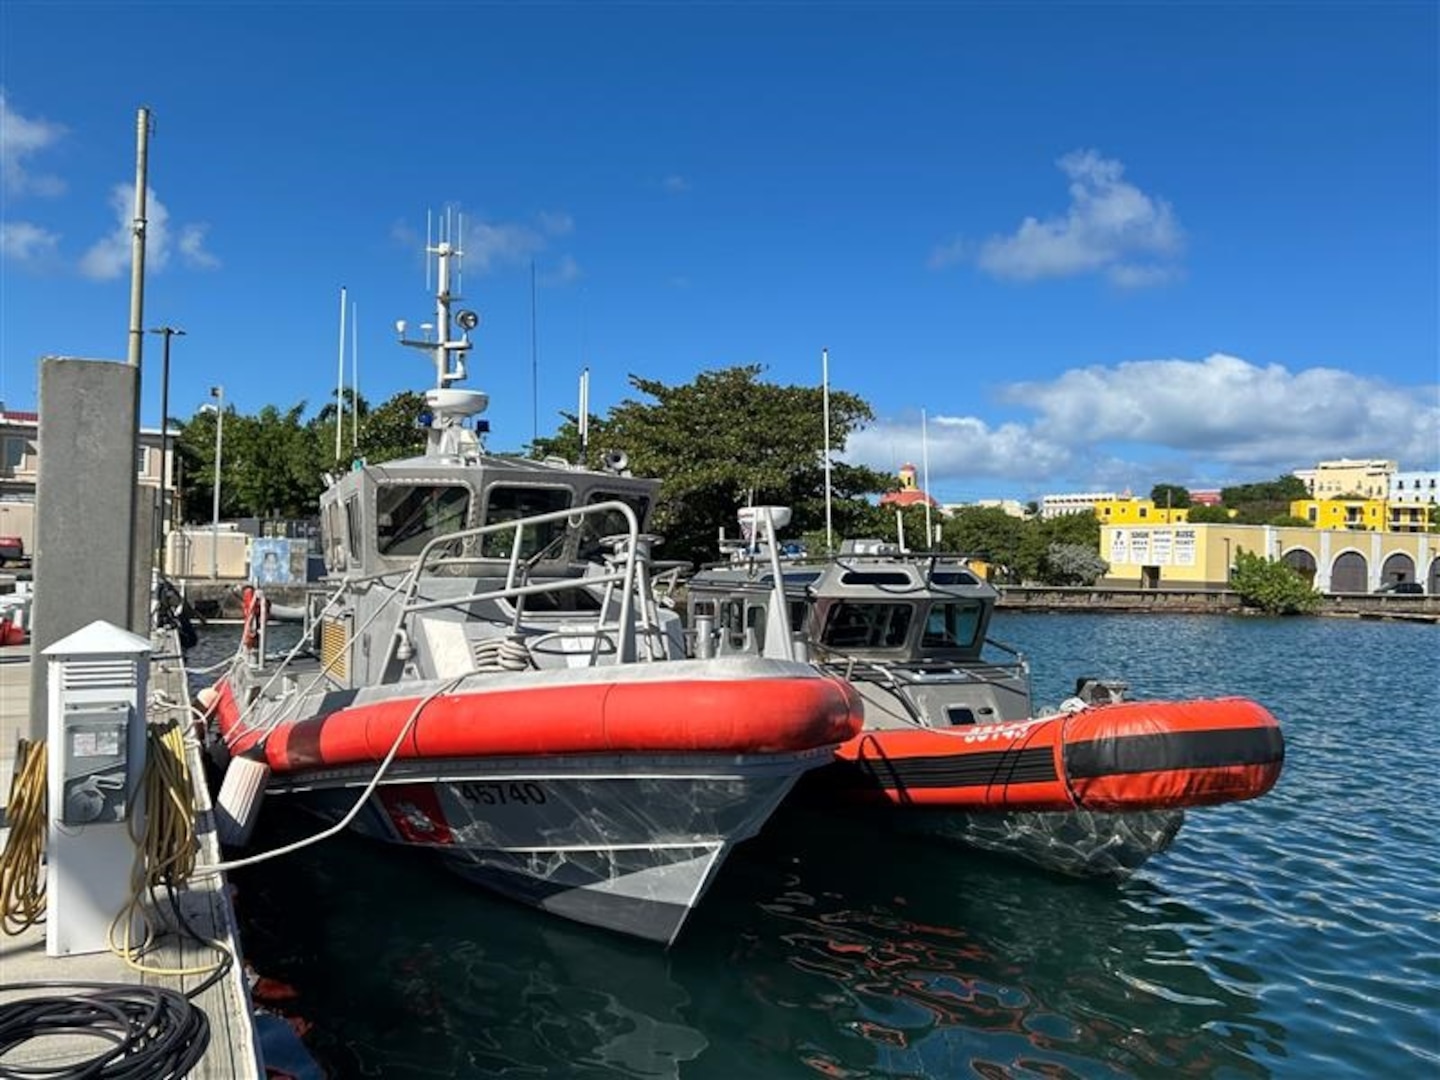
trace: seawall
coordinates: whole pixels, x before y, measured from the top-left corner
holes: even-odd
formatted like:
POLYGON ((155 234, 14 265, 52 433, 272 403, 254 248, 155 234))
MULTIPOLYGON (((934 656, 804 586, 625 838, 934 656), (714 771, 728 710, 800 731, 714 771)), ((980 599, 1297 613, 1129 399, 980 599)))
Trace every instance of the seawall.
MULTIPOLYGON (((1045 612, 1085 612, 1194 614, 1247 614, 1237 593, 1223 589, 1211 589, 1017 586, 1001 585, 998 607, 1003 610, 1045 612)), ((1361 594, 1330 594, 1323 596, 1317 615, 1340 617, 1381 618, 1440 623, 1440 597, 1425 595, 1361 594)))

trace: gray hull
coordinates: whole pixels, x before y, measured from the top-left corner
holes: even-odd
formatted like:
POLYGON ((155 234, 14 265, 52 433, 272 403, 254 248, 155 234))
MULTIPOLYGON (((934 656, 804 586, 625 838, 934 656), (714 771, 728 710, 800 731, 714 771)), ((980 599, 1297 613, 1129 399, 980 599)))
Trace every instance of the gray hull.
MULTIPOLYGON (((829 749, 784 755, 607 755, 558 759, 522 758, 400 763, 393 768, 353 825, 361 833, 387 842, 431 849, 463 877, 519 901, 580 922, 666 944, 672 943, 734 845, 758 832, 802 774, 831 760, 829 749)), ((328 770, 272 779, 270 794, 290 797, 328 821, 337 821, 350 809, 371 772, 328 770)))
POLYGON ((1180 810, 1104 813, 1094 811, 969 813, 897 808, 897 820, 906 832, 936 837, 1027 861, 1046 870, 1079 877, 1125 878, 1151 858, 1167 849, 1183 825, 1184 813, 1180 810))

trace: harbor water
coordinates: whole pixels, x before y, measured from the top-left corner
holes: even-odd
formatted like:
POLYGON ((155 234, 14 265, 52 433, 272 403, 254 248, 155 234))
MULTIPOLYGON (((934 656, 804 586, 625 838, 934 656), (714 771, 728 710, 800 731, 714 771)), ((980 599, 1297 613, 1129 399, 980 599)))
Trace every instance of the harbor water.
MULTIPOLYGON (((1192 616, 999 614, 991 635, 1021 647, 1033 662, 1037 702, 1059 702, 1081 674, 1124 678, 1139 698, 1251 696, 1276 714, 1287 738, 1286 768, 1274 791, 1256 802, 1192 811, 1175 844, 1124 884, 1073 881, 926 839, 901 836, 862 816, 787 808, 733 857, 670 952, 523 909, 464 884, 423 856, 346 836, 234 875, 247 957, 263 975, 291 985, 296 996, 275 1006, 308 1024, 307 1044, 326 1074, 337 1077, 1188 1077, 1440 1076, 1440 806, 1433 780, 1440 749, 1440 628, 1397 622, 1192 616)), ((275 813, 270 803, 255 841, 267 847, 300 836, 314 824, 275 813)), ((191 665, 212 661, 235 647, 233 629, 204 630, 191 665)))

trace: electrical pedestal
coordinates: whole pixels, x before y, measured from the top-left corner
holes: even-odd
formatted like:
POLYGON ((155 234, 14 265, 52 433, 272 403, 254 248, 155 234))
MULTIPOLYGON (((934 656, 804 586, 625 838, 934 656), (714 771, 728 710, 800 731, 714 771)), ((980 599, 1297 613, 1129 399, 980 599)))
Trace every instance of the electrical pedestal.
MULTIPOLYGON (((151 642, 106 622, 96 621, 42 650, 48 664, 48 720, 47 947, 49 956, 105 951, 112 922, 123 912, 131 895, 136 846, 130 834, 143 835, 144 811, 141 780, 146 754, 146 690, 151 642)), ((125 927, 116 927, 116 940, 123 941, 125 927)))

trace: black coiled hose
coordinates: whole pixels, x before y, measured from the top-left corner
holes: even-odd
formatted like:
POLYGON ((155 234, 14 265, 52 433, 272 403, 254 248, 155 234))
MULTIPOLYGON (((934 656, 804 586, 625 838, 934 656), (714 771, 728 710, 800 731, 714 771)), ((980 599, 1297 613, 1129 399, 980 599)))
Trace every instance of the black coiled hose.
POLYGON ((5 991, 59 991, 64 993, 29 997, 0 1004, 0 1080, 167 1080, 184 1076, 202 1059, 211 1037, 207 1015, 179 992, 153 986, 74 982, 66 983, 38 983, 10 984, 5 991), (72 1057, 59 1043, 47 1064, 5 1063, 6 1056, 29 1041, 43 1038, 51 1040, 74 1036, 82 1040, 72 1057), (97 1040, 110 1045, 90 1053, 97 1040))

